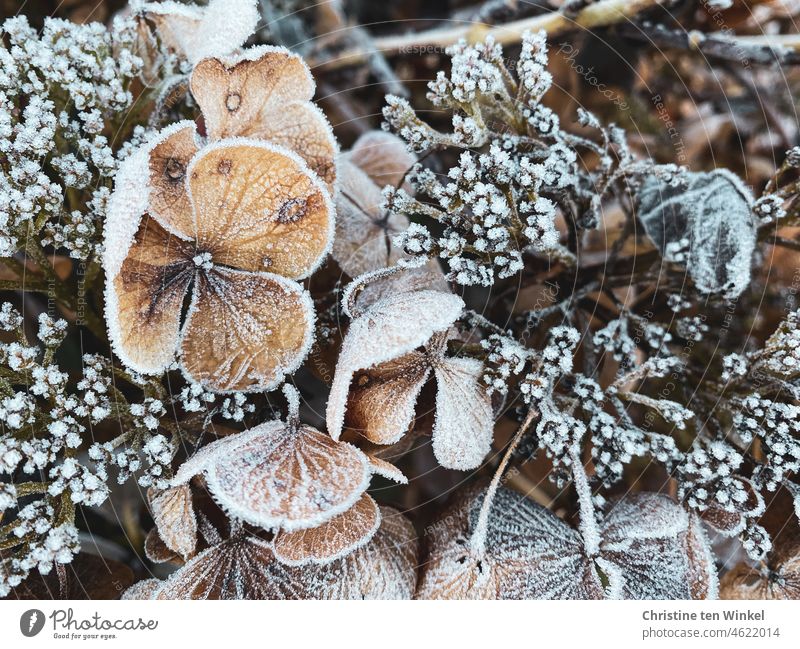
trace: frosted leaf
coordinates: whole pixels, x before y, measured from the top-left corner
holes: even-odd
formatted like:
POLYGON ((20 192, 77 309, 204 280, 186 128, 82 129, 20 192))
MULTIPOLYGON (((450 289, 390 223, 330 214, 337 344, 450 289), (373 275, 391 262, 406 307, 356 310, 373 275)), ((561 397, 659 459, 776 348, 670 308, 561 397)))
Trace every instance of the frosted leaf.
POLYGON ((151 599, 193 599, 202 600, 275 599, 275 592, 268 575, 275 562, 269 543, 257 537, 238 533, 223 542, 200 553, 170 576, 160 587, 151 594, 151 599))
POLYGON ((276 560, 268 542, 256 537, 239 534, 199 554, 167 579, 152 596, 159 599, 410 599, 416 586, 418 542, 413 527, 400 513, 382 506, 380 527, 369 543, 344 557, 326 565, 286 566, 276 560))
POLYGON ((409 227, 407 218, 393 212, 385 213, 382 208, 383 196, 380 189, 367 174, 345 158, 338 163, 339 190, 336 200, 337 210, 336 233, 331 254, 344 272, 353 277, 394 264, 401 256, 402 251, 392 245, 392 239, 409 227))
POLYGON ((157 33, 165 45, 180 56, 194 63, 205 57, 226 55, 241 47, 254 32, 258 24, 259 16, 256 0, 210 0, 207 6, 202 7, 170 1, 144 4, 142 10, 146 19, 155 25, 157 33))
POLYGON ((735 600, 800 600, 800 546, 796 545, 785 556, 779 558, 771 555, 766 564, 755 567, 742 562, 738 564, 724 575, 720 583, 720 599, 735 600))
POLYGON ((374 130, 363 134, 356 141, 351 149, 346 155, 346 159, 367 174, 372 181, 380 188, 386 185, 396 186, 400 185, 409 169, 416 163, 417 159, 415 155, 408 150, 404 142, 396 136, 381 130, 374 130))
POLYGON ((351 383, 345 420, 345 426, 349 429, 357 432, 370 441, 377 444, 391 444, 397 442, 410 428, 414 420, 415 406, 420 392, 431 372, 430 364, 424 353, 414 351, 366 370, 358 371, 351 383))
POLYGON ((196 383, 217 391, 269 390, 279 385, 285 375, 297 369, 304 359, 312 342, 314 315, 313 306, 307 292, 295 282, 270 273, 252 273, 216 267, 196 278, 193 300, 187 314, 180 349, 182 370, 196 383))
POLYGON ((421 599, 596 599, 602 597, 601 583, 586 561, 579 534, 546 509, 514 492, 501 488, 497 492, 491 506, 484 545, 476 547, 472 540, 486 490, 473 491, 464 495, 428 528, 428 560, 423 564, 416 598, 421 599))
POLYGON ((328 402, 326 418, 330 435, 336 440, 341 435, 350 385, 356 372, 399 357, 426 343, 434 333, 446 330, 459 316, 464 305, 460 297, 437 291, 423 290, 415 292, 391 294, 377 301, 359 317, 352 321, 342 346, 328 402))
POLYGON ((346 555, 367 543, 374 535, 380 524, 380 514, 378 506, 369 495, 363 494, 359 500, 349 509, 317 527, 291 532, 278 532, 273 540, 273 550, 276 557, 280 562, 289 565, 303 565, 311 563, 326 564, 346 555))
POLYGON ((240 136, 272 142, 296 152, 327 185, 328 190, 332 195, 336 176, 335 159, 337 152, 337 145, 331 128, 323 113, 311 101, 316 86, 308 67, 301 57, 282 47, 260 46, 246 49, 241 55, 201 60, 194 68, 190 82, 191 90, 204 116, 207 131, 211 140, 240 136))
POLYGON ((310 427, 271 421, 239 434, 229 436, 208 445, 198 459, 190 458, 188 468, 182 468, 176 477, 187 479, 194 472, 203 472, 208 490, 229 515, 267 529, 280 529, 291 531, 318 526, 350 508, 361 496, 367 487, 371 472, 366 456, 354 446, 343 442, 338 442, 310 427))
POLYGON ((600 555, 606 563, 601 566, 609 580, 609 592, 616 597, 627 599, 682 599, 716 597, 717 579, 709 544, 698 521, 691 521, 684 509, 668 498, 657 494, 639 493, 611 503, 613 507, 602 524, 600 555))
POLYGON ((177 237, 188 238, 194 230, 194 221, 186 179, 186 174, 189 163, 198 151, 195 122, 191 121, 183 121, 168 127, 160 132, 158 137, 152 142, 149 157, 149 178, 150 196, 149 211, 161 224, 167 230, 177 237))
POLYGON ((157 590, 161 586, 161 581, 155 578, 151 578, 142 580, 134 584, 125 590, 121 596, 121 600, 147 600, 152 599, 157 590))
POLYGON ((442 358, 435 361, 434 368, 438 386, 436 401, 436 415, 433 430, 433 452, 440 465, 446 468, 466 470, 478 467, 490 450, 493 436, 494 416, 491 399, 482 382, 483 364, 478 360, 467 358, 442 358))
POLYGON ((676 187, 652 177, 647 180, 639 194, 639 216, 647 233, 669 261, 684 262, 698 290, 704 293, 722 293, 728 298, 736 298, 749 285, 752 259, 756 240, 755 221, 751 213, 752 195, 736 175, 725 169, 716 169, 710 173, 687 173, 688 187, 676 187))
POLYGON ((194 553, 197 541, 197 522, 193 508, 191 491, 189 485, 181 485, 161 490, 151 489, 148 494, 152 515, 160 537, 167 547, 181 555, 185 560, 194 553))
POLYGON ((492 503, 484 539, 476 537, 476 526, 485 491, 467 495, 432 525, 429 560, 423 567, 418 598, 573 599, 619 598, 668 599, 710 596, 716 595, 716 575, 707 541, 689 523, 689 517, 681 507, 667 498, 656 494, 638 494, 616 502, 603 524, 598 552, 591 558, 587 556, 584 542, 579 533, 546 509, 508 490, 499 489, 492 503))
POLYGON ((370 463, 373 474, 377 475, 400 484, 408 484, 409 480, 395 465, 379 457, 372 453, 367 452, 367 457, 370 463))

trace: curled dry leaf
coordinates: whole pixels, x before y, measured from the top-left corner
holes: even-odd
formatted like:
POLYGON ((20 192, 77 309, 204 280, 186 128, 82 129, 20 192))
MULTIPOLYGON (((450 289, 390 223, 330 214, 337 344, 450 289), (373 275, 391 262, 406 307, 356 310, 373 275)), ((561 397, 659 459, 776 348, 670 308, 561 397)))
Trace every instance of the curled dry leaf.
POLYGON ((656 494, 638 494, 614 503, 601 528, 601 541, 598 554, 589 559, 579 533, 548 510, 509 490, 500 489, 493 500, 485 529, 477 525, 486 490, 466 494, 430 528, 428 557, 423 566, 417 597, 423 599, 594 599, 605 597, 639 599, 684 599, 716 596, 716 574, 708 544, 698 523, 692 521, 681 507, 667 498, 656 494))
POLYGON ((349 509, 317 527, 293 532, 278 532, 273 540, 273 550, 276 557, 280 562, 289 565, 302 565, 310 563, 326 564, 348 554, 368 542, 376 532, 380 524, 380 514, 378 506, 369 495, 363 494, 359 500, 349 509))
POLYGON ((159 534, 157 527, 153 527, 146 535, 144 545, 144 553, 147 559, 154 563, 183 563, 184 561, 179 553, 168 547, 159 534))
POLYGON ((197 520, 193 508, 191 490, 188 484, 184 484, 162 490, 150 489, 148 495, 152 514, 159 536, 167 547, 182 556, 184 560, 194 554, 197 542, 197 520))
POLYGON ((193 63, 205 57, 226 55, 241 47, 254 32, 258 23, 259 15, 256 0, 211 0, 205 7, 183 4, 176 2, 156 2, 142 4, 139 16, 140 21, 153 26, 157 35, 166 48, 193 63))
POLYGON ((229 436, 208 445, 181 466, 175 477, 176 485, 187 481, 194 475, 202 473, 211 495, 230 515, 266 529, 299 530, 318 526, 349 509, 358 501, 368 485, 371 473, 369 463, 365 455, 353 445, 336 441, 311 427, 291 422, 271 421, 239 434, 229 436))
POLYGON ((208 136, 213 140, 240 136, 268 141, 296 152, 326 184, 329 191, 333 196, 336 167, 337 144, 328 121, 320 109, 310 101, 314 95, 315 83, 308 67, 301 57, 282 47, 260 46, 248 49, 236 56, 203 59, 195 67, 191 76, 190 87, 203 115, 208 136))
POLYGON ((325 565, 286 566, 275 559, 270 543, 258 537, 239 534, 199 554, 174 573, 155 590, 149 582, 138 591, 157 599, 409 599, 416 588, 418 539, 411 523, 397 511, 382 507, 380 528, 367 544, 346 556, 325 565))
POLYGON ((382 187, 386 185, 397 185, 416 160, 399 138, 382 131, 374 131, 361 135, 351 151, 341 157, 338 164, 339 192, 336 199, 337 213, 336 235, 331 254, 344 272, 353 277, 392 265, 401 257, 401 251, 392 245, 392 238, 408 228, 408 218, 382 209, 382 187))
POLYGON ((460 314, 460 303, 452 300, 452 308, 443 300, 454 296, 425 288, 415 289, 420 283, 436 281, 427 274, 379 271, 355 282, 365 284, 363 289, 348 288, 343 299, 348 303, 348 311, 357 314, 345 338, 328 405, 328 424, 332 435, 338 435, 336 424, 357 432, 374 444, 394 444, 412 427, 418 396, 432 372, 437 381, 436 418, 433 429, 433 451, 439 463, 446 468, 466 470, 476 468, 490 450, 493 433, 494 415, 490 398, 481 381, 483 366, 479 360, 446 357, 447 330, 460 314), (419 333, 409 314, 422 303, 443 315, 446 305, 449 323, 442 317, 435 330, 427 329, 428 339, 416 344, 425 346, 421 351, 406 343, 394 346, 394 341, 419 333), (380 344, 374 356, 364 359, 366 347, 376 342, 380 344), (340 403, 346 380, 349 386, 344 414, 340 403), (371 278, 378 286, 370 291, 371 278))
POLYGON ((124 162, 118 174, 104 233, 107 311, 110 339, 117 354, 130 368, 146 374, 162 372, 170 365, 178 348, 184 373, 192 380, 216 391, 270 390, 303 362, 311 343, 314 315, 310 296, 294 281, 310 274, 326 253, 332 236, 333 209, 326 189, 298 156, 282 148, 254 140, 226 139, 196 151, 193 122, 184 122, 165 129, 155 139, 124 162), (181 308, 188 291, 192 294, 190 309, 181 328, 181 308))
POLYGON ((377 475, 400 484, 408 484, 408 478, 393 464, 377 456, 374 453, 368 452, 366 454, 371 466, 373 474, 377 475))

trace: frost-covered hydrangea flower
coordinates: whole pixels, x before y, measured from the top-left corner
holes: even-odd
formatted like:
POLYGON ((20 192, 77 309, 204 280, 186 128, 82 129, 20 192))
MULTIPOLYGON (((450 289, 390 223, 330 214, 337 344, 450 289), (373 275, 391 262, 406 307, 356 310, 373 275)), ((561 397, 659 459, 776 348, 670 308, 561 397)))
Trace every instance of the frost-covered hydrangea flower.
POLYGON ((345 429, 350 429, 376 444, 393 444, 408 432, 414 420, 416 402, 423 387, 433 372, 437 381, 436 418, 433 430, 433 450, 438 461, 444 467, 465 470, 476 468, 489 451, 493 434, 494 417, 490 397, 482 382, 483 364, 475 358, 452 358, 447 355, 448 330, 462 313, 463 300, 441 288, 441 277, 426 269, 377 271, 358 278, 346 289, 342 302, 352 319, 341 349, 327 407, 328 431, 337 440, 345 429))
POLYGON ((197 151, 193 124, 183 122, 170 127, 125 162, 119 174, 106 227, 104 265, 108 279, 106 289, 109 332, 115 351, 128 366, 142 373, 160 373, 169 367, 179 347, 182 370, 193 380, 217 391, 270 389, 302 362, 311 342, 314 314, 310 297, 295 280, 309 275, 329 248, 333 225, 333 208, 325 187, 298 157, 287 150, 260 141, 237 139, 219 141, 197 151), (184 296, 192 288, 192 305, 182 329, 180 321, 184 296))
POLYGON ((372 131, 360 136, 350 151, 340 156, 337 165, 339 189, 336 199, 337 214, 336 233, 332 250, 332 255, 344 272, 353 277, 391 265, 401 257, 401 251, 392 245, 392 238, 407 228, 409 224, 406 217, 384 208, 381 189, 385 186, 398 186, 403 182, 404 176, 416 160, 399 138, 381 131, 372 131))

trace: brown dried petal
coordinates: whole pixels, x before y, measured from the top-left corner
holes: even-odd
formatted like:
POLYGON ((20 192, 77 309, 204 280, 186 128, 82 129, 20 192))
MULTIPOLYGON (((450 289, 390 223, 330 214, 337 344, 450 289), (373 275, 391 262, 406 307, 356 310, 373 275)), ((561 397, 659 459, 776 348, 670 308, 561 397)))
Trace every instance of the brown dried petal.
POLYGON ((332 194, 335 170, 336 143, 331 129, 324 115, 309 101, 314 93, 315 84, 308 68, 302 58, 283 48, 273 47, 250 48, 244 56, 228 60, 207 59, 200 62, 192 72, 191 89, 204 116, 209 137, 213 139, 240 136, 266 140, 285 146, 300 155, 328 186, 332 194))
POLYGON ((142 580, 134 584, 124 591, 121 597, 122 600, 147 600, 152 599, 160 587, 162 582, 159 579, 153 578, 142 580))
POLYGON ((403 140, 392 134, 379 130, 375 130, 366 133, 359 137, 347 155, 347 159, 367 174, 378 187, 382 188, 386 185, 399 186, 407 172, 416 162, 416 156, 408 150, 403 140))
POLYGON ((442 467, 468 471, 479 466, 490 450, 493 436, 494 416, 491 400, 481 381, 483 366, 479 360, 465 358, 440 358, 433 364, 438 386, 436 400, 436 417, 433 429, 433 453, 442 467))
POLYGON ((366 543, 373 537, 380 524, 380 514, 377 504, 369 495, 363 494, 353 507, 317 527, 291 532, 278 532, 273 541, 273 550, 276 557, 280 562, 289 565, 302 565, 311 563, 324 564, 329 563, 352 552, 366 543))
POLYGON ((307 293, 297 283, 269 273, 249 273, 215 266, 211 271, 199 275, 194 290, 194 298, 185 324, 181 350, 181 362, 185 373, 195 381, 217 391, 247 391, 272 389, 289 373, 297 369, 304 359, 312 340, 313 306, 307 293))
POLYGON ((404 216, 393 213, 386 214, 381 210, 382 194, 380 189, 367 174, 346 159, 339 162, 338 170, 339 186, 336 202, 337 209, 336 234, 332 249, 332 255, 344 272, 352 277, 390 266, 401 257, 401 251, 392 245, 392 237, 408 228, 408 221, 404 216))
POLYGON ((158 534, 168 548, 176 552, 186 559, 194 553, 197 542, 197 522, 193 508, 191 490, 188 485, 184 484, 162 490, 151 489, 148 494, 153 518, 158 530, 158 534))
POLYGON ((156 373, 164 370, 173 360, 179 337, 181 308, 194 272, 186 260, 191 251, 190 244, 168 233, 153 219, 145 215, 117 274, 109 274, 106 289, 106 311, 111 341, 118 356, 129 366, 142 373, 156 373))
POLYGON ((737 600, 800 600, 800 547, 796 553, 785 560, 771 566, 768 561, 768 567, 755 568, 744 563, 740 563, 724 575, 720 583, 720 599, 737 600))
POLYGON ((369 452, 366 453, 373 473, 382 477, 400 484, 408 484, 408 478, 393 464, 369 452))
POLYGON ((171 576, 155 594, 158 599, 408 599, 413 595, 417 579, 417 558, 418 542, 413 527, 407 519, 393 509, 382 507, 381 512, 382 525, 370 542, 347 556, 323 566, 313 565, 298 567, 285 566, 275 559, 267 542, 257 537, 236 536, 199 554, 171 576))
POLYGON ((334 210, 325 187, 294 154, 269 144, 252 140, 227 140, 206 147, 189 165, 189 188, 196 218, 196 238, 199 250, 211 253, 213 262, 244 270, 266 271, 294 279, 305 277, 314 270, 327 251, 333 235, 334 210))
POLYGON ((199 149, 195 141, 196 131, 194 122, 184 121, 169 127, 160 132, 158 138, 149 155, 149 175, 150 197, 149 210, 165 229, 182 238, 190 238, 195 230, 194 218, 187 188, 187 169, 191 160, 199 149))
POLYGON ((154 563, 176 563, 181 564, 183 561, 178 553, 168 547, 160 536, 156 527, 153 527, 147 534, 145 538, 144 548, 144 552, 147 559, 154 563))
POLYGON ((430 373, 430 365, 423 353, 412 352, 396 359, 388 361, 370 369, 359 372, 352 381, 345 419, 345 426, 357 432, 373 443, 382 444, 391 444, 399 440, 409 429, 413 423, 415 407, 418 396, 430 373))
POLYGON ((334 442, 331 438, 308 426, 293 427, 281 422, 268 422, 250 430, 212 443, 197 461, 189 460, 190 469, 182 467, 178 474, 183 480, 191 473, 205 472, 208 489, 229 514, 261 527, 292 531, 317 526, 350 508, 366 489, 370 476, 369 464, 363 453, 350 444, 334 442))

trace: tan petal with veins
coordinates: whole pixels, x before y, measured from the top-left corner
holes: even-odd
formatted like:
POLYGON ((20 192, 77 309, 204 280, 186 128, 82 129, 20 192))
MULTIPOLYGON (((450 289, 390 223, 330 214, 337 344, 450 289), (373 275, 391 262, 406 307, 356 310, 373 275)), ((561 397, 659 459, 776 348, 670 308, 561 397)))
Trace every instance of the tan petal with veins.
POLYGON ((422 353, 412 352, 401 357, 357 373, 351 385, 345 418, 345 426, 358 432, 372 442, 380 444, 392 444, 401 438, 409 429, 414 419, 414 411, 418 396, 430 373, 430 366, 422 353))
POLYGON ((169 234, 152 218, 145 214, 118 275, 108 278, 106 309, 110 335, 115 351, 127 365, 140 372, 153 373, 163 371, 173 360, 178 343, 181 309, 188 286, 193 276, 189 258, 193 251, 192 245, 169 234))
POLYGON ((324 564, 346 555, 368 542, 376 532, 380 523, 380 514, 377 504, 369 495, 363 494, 358 502, 348 510, 317 527, 293 532, 279 532, 274 539, 274 552, 277 559, 286 565, 302 565, 310 563, 324 564))
POLYGON ((185 326, 181 349, 182 366, 186 374, 195 381, 217 391, 247 391, 272 389, 289 373, 297 369, 304 359, 311 342, 314 317, 313 306, 306 292, 295 282, 267 273, 251 273, 218 267, 199 275, 194 289, 195 295, 185 326))
POLYGON ((380 208, 382 197, 381 191, 368 175, 347 160, 342 160, 338 167, 339 187, 336 203, 337 207, 336 232, 332 250, 333 257, 344 271, 352 277, 389 266, 401 256, 401 251, 392 245, 392 238, 407 228, 409 222, 404 216, 396 214, 385 215, 380 208))
POLYGON ((206 456, 205 471, 207 485, 214 498, 231 515, 268 529, 277 528, 290 531, 318 526, 350 508, 361 496, 368 484, 370 473, 368 461, 362 452, 350 444, 334 442, 330 437, 308 426, 295 427, 281 422, 269 422, 238 435, 234 441, 222 440, 211 445, 218 444, 221 452, 206 456))
POLYGON ((333 208, 325 188, 300 160, 286 151, 268 144, 252 141, 232 140, 209 146, 195 158, 189 168, 189 186, 197 224, 197 239, 199 248, 212 254, 214 262, 245 270, 266 271, 294 279, 304 277, 312 272, 327 251, 333 234, 333 208))
POLYGON ((194 553, 197 541, 197 522, 193 507, 190 486, 186 484, 159 490, 151 489, 148 494, 153 517, 157 527, 159 535, 167 547, 178 553, 185 559, 194 553))
POLYGON ((205 118, 210 139, 240 136, 266 140, 285 146, 300 155, 323 180, 332 193, 335 171, 336 144, 331 128, 323 114, 310 101, 314 92, 314 81, 305 63, 301 58, 285 49, 264 47, 257 49, 235 62, 212 59, 203 60, 194 69, 191 79, 191 88, 205 118))

